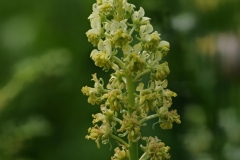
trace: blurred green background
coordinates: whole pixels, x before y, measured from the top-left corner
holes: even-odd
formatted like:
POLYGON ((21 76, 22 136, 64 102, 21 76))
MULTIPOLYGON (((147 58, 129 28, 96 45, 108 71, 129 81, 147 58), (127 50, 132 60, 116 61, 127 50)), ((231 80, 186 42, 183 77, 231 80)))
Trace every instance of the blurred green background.
MULTIPOLYGON (((89 56, 93 47, 87 40, 85 33, 90 27, 88 17, 91 13, 94 0, 70 0, 66 1, 52 0, 0 0, 0 7, 0 152, 0 160, 78 160, 109 159, 114 154, 109 145, 102 145, 101 149, 97 149, 95 142, 86 140, 87 129, 92 126, 91 114, 99 112, 99 107, 88 104, 87 99, 81 92, 81 87, 87 85, 92 87, 91 74, 96 73, 107 80, 109 74, 96 67, 89 56)), ((178 97, 173 100, 173 108, 178 110, 182 121, 182 125, 174 125, 174 129, 165 131, 156 127, 153 131, 150 124, 144 131, 145 135, 157 136, 171 147, 170 153, 172 160, 240 160, 240 154, 240 29, 240 0, 130 0, 127 2, 135 4, 137 11, 141 5, 145 10, 146 16, 151 18, 151 22, 156 30, 161 34, 161 38, 170 42, 171 46, 170 52, 166 59, 169 64, 171 72, 168 78, 169 88, 177 93, 178 97)))

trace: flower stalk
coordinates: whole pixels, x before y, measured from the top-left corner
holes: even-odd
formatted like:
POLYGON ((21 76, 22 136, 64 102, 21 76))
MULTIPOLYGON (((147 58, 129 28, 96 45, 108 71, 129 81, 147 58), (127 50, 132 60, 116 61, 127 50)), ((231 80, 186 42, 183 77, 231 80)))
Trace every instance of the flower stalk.
POLYGON ((119 142, 127 148, 129 148, 128 142, 127 144, 123 139, 122 139, 119 137, 112 134, 110 134, 110 138, 117 140, 119 142))
POLYGON ((174 123, 181 123, 180 118, 176 110, 170 110, 172 103, 172 97, 177 97, 176 93, 167 89, 167 82, 166 78, 170 71, 167 63, 162 60, 167 54, 170 46, 168 42, 161 40, 160 35, 153 27, 150 23, 150 18, 144 16, 144 9, 140 7, 139 11, 135 11, 135 6, 127 2, 127 0, 98 0, 93 5, 93 12, 89 17, 91 29, 86 32, 88 39, 96 48, 91 52, 90 56, 96 65, 106 71, 113 70, 109 82, 105 85, 103 79, 97 77, 97 74, 93 74, 94 87, 83 86, 82 90, 83 94, 88 96, 88 102, 94 105, 99 105, 102 112, 92 115, 94 126, 89 128, 86 138, 94 140, 99 148, 103 144, 108 144, 110 139, 118 140, 119 147, 114 149, 115 153, 111 159, 114 160, 133 160, 162 159, 170 159, 169 151, 170 147, 167 146, 156 137, 143 137, 141 133, 142 128, 148 120, 155 118, 159 118, 158 122, 162 129, 171 129, 174 123), (145 88, 143 83, 141 82, 141 78, 149 74, 149 80, 148 84, 145 88), (147 142, 145 146, 138 146, 141 139, 147 142), (143 155, 139 158, 138 151, 140 148, 144 151, 143 155), (117 53, 123 53, 122 56, 117 53))

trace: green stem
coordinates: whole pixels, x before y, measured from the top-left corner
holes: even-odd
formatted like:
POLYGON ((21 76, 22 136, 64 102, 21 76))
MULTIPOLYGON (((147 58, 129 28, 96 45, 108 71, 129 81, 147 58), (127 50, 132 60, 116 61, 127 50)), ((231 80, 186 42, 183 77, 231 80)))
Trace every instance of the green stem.
MULTIPOLYGON (((134 94, 135 92, 133 78, 131 73, 126 73, 126 85, 128 96, 128 111, 130 116, 133 113, 135 105, 135 99, 134 94)), ((138 160, 138 142, 132 142, 134 141, 129 140, 129 160, 138 160)), ((114 19, 120 22, 122 19, 123 21, 123 13, 122 9, 123 5, 122 6, 123 0, 116 0, 117 6, 117 13, 114 19)), ((118 61, 115 61, 119 64, 122 68, 126 66, 126 64, 122 65, 121 63, 118 63, 119 62, 117 58, 114 58, 118 61)))
POLYGON ((129 106, 128 105, 129 110, 128 110, 130 114, 133 112, 135 105, 134 89, 134 85, 133 80, 131 73, 127 73, 131 75, 126 75, 126 84, 128 96, 128 100, 129 106))
POLYGON ((146 160, 150 158, 150 157, 151 156, 147 155, 146 151, 140 158, 139 160, 146 160))
POLYGON ((133 31, 136 29, 136 25, 134 25, 129 33, 129 35, 132 35, 133 31))
POLYGON ((155 114, 151 115, 147 117, 146 117, 139 121, 139 123, 140 125, 149 120, 154 118, 158 118, 159 116, 159 114, 155 114))
POLYGON ((116 4, 117 2, 117 14, 115 18, 119 23, 121 20, 123 20, 123 18, 122 11, 123 13, 122 9, 123 5, 122 4, 122 0, 117 0, 116 4))
POLYGON ((128 143, 126 142, 122 139, 117 136, 116 136, 112 134, 110 134, 110 137, 116 140, 121 143, 127 148, 129 147, 128 143))
POLYGON ((129 152, 129 160, 138 160, 138 142, 129 141, 129 147, 130 145, 129 152))
POLYGON ((114 120, 120 124, 122 123, 122 120, 121 120, 117 118, 113 118, 113 120, 114 120))
POLYGON ((152 70, 148 69, 146 70, 145 70, 137 75, 134 79, 133 81, 135 82, 141 77, 146 74, 152 72, 150 71, 152 70))
MULTIPOLYGON (((134 88, 134 84, 133 79, 131 73, 128 74, 130 75, 126 75, 126 80, 127 84, 126 84, 128 95, 128 100, 129 106, 128 111, 130 115, 133 113, 135 105, 134 88)), ((129 158, 130 156, 129 160, 138 160, 138 142, 134 142, 130 140, 129 141, 129 158)))
POLYGON ((114 56, 111 58, 122 68, 124 68, 124 63, 122 62, 123 61, 118 58, 119 57, 114 56))

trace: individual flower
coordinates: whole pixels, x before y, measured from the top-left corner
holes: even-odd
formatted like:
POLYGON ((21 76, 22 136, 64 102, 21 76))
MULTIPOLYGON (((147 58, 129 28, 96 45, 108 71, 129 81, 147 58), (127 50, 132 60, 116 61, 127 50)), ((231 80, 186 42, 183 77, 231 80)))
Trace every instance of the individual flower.
POLYGON ((96 74, 93 74, 92 76, 93 78, 91 79, 95 82, 94 87, 95 88, 93 88, 86 86, 83 87, 82 90, 81 90, 84 95, 89 96, 88 101, 90 103, 93 105, 96 104, 100 104, 102 101, 101 97, 104 92, 103 91, 103 80, 101 79, 98 80, 96 74))
POLYGON ((160 33, 159 35, 157 31, 154 32, 149 35, 150 37, 150 39, 148 39, 142 43, 144 43, 144 48, 148 51, 152 51, 157 48, 158 45, 160 40, 160 33))
POLYGON ((148 23, 149 24, 143 25, 141 26, 140 29, 139 33, 141 38, 142 44, 143 42, 144 49, 148 51, 152 51, 158 47, 160 40, 160 33, 159 35, 157 31, 156 31, 152 33, 153 29, 152 25, 148 23))
POLYGON ((110 106, 110 108, 112 111, 119 110, 122 108, 122 98, 123 100, 122 91, 119 89, 112 89, 112 90, 102 96, 102 99, 106 99, 107 97, 107 100, 105 104, 110 106))
POLYGON ((163 118, 168 114, 168 107, 164 106, 160 107, 160 109, 158 111, 159 116, 160 114, 160 118, 164 119, 163 118))
POLYGON ((104 40, 106 41, 99 40, 101 41, 98 44, 98 49, 99 50, 95 49, 91 52, 90 56, 94 61, 96 66, 103 67, 104 70, 109 70, 111 68, 116 69, 117 67, 117 65, 112 62, 111 59, 113 55, 112 47, 111 45, 111 41, 108 39, 104 40))
POLYGON ((166 89, 162 91, 163 101, 163 105, 169 108, 171 107, 172 103, 172 97, 176 97, 178 95, 176 93, 168 89, 166 89))
POLYGON ((100 122, 104 123, 103 124, 107 123, 111 124, 115 124, 115 122, 114 118, 118 117, 117 116, 113 110, 109 109, 103 104, 102 104, 100 108, 101 108, 102 113, 93 114, 92 117, 94 118, 92 122, 94 124, 100 122))
POLYGON ((128 3, 127 4, 127 0, 124 0, 122 1, 123 7, 122 7, 124 11, 124 16, 126 19, 130 18, 134 11, 135 5, 128 3))
POLYGON ((95 88, 87 87, 89 86, 85 86, 81 88, 83 89, 81 90, 84 95, 89 96, 88 101, 88 103, 91 103, 92 105, 96 104, 100 104, 102 100, 101 99, 100 97, 101 95, 97 93, 96 89, 95 88))
POLYGON ((137 112, 135 112, 130 115, 126 114, 123 115, 123 120, 121 124, 121 128, 117 130, 119 131, 117 132, 124 132, 129 134, 127 134, 128 136, 128 140, 132 141, 136 141, 140 138, 141 134, 140 131, 140 127, 138 117, 139 116, 135 113, 137 112))
POLYGON ((176 97, 177 95, 176 93, 164 88, 168 87, 167 86, 167 80, 163 80, 165 81, 150 81, 150 82, 147 89, 144 89, 144 85, 143 83, 139 83, 138 87, 135 89, 140 92, 139 100, 139 104, 146 113, 148 113, 149 110, 153 110, 157 107, 161 107, 160 110, 160 112, 164 112, 161 110, 163 109, 162 106, 169 108, 171 105, 172 100, 171 97, 176 97))
POLYGON ((127 21, 127 19, 126 19, 119 22, 115 20, 112 20, 112 22, 106 22, 105 26, 106 32, 106 34, 110 34, 112 45, 116 48, 120 48, 129 43, 133 40, 132 39, 131 34, 130 36, 127 30, 127 26, 128 27, 126 23, 127 21))
POLYGON ((146 157, 149 157, 150 159, 151 160, 161 160, 170 159, 170 156, 168 152, 169 152, 170 148, 169 146, 165 146, 165 144, 159 140, 156 136, 155 138, 150 136, 149 138, 145 137, 142 139, 146 140, 146 146, 141 146, 142 150, 146 153, 146 157))
POLYGON ((126 80, 125 73, 121 70, 117 70, 115 73, 111 74, 111 79, 110 77, 109 84, 107 85, 111 85, 111 89, 112 88, 124 89, 124 88, 126 85, 126 80))
POLYGON ((126 69, 132 72, 137 72, 143 70, 146 65, 146 61, 147 55, 143 54, 141 54, 141 52, 142 48, 140 43, 139 43, 135 45, 134 46, 133 48, 129 45, 124 46, 123 48, 123 52, 126 56, 126 58, 124 60, 126 64, 127 64, 126 69))
POLYGON ((94 118, 92 122, 94 124, 101 121, 104 122, 106 122, 106 118, 104 114, 100 113, 98 113, 94 115, 93 113, 92 117, 94 118))
POLYGON ((163 129, 172 129, 174 121, 175 122, 178 124, 182 123, 181 122, 180 119, 180 115, 178 115, 176 110, 174 110, 167 112, 167 107, 161 107, 159 111, 160 119, 160 127, 163 129))
POLYGON ((114 9, 113 4, 113 0, 102 0, 102 3, 97 3, 99 4, 96 8, 99 12, 101 15, 105 16, 109 16, 111 13, 112 15, 112 13, 114 9))
POLYGON ((115 153, 113 157, 111 157, 111 160, 129 160, 129 151, 124 148, 124 146, 122 150, 118 147, 114 149, 115 153))
POLYGON ((132 18, 131 16, 134 25, 138 26, 145 25, 149 23, 150 18, 146 17, 144 17, 145 12, 143 8, 141 6, 139 10, 140 11, 136 11, 132 14, 132 18))
POLYGON ((102 106, 100 107, 102 112, 103 113, 105 117, 103 123, 108 122, 110 124, 116 123, 115 122, 115 120, 113 120, 117 117, 117 113, 116 112, 112 110, 107 108, 106 105, 102 104, 104 105, 100 105, 102 106))
POLYGON ((102 124, 100 127, 97 125, 95 125, 95 126, 88 129, 89 135, 88 135, 84 138, 89 139, 95 140, 96 144, 97 142, 97 147, 100 148, 100 144, 99 142, 101 139, 103 144, 109 143, 109 137, 112 132, 112 130, 109 124, 107 123, 102 124))
POLYGON ((156 106, 155 107, 155 103, 154 103, 157 98, 156 96, 157 96, 156 92, 153 92, 153 90, 148 88, 149 89, 142 89, 144 88, 144 84, 143 83, 139 83, 139 86, 135 89, 140 92, 140 98, 139 105, 141 106, 145 113, 148 113, 150 109, 151 110, 153 111, 156 106))
POLYGON ((92 6, 92 9, 93 11, 88 18, 89 20, 90 18, 90 22, 96 18, 100 18, 101 20, 99 13, 98 8, 97 10, 98 3, 94 3, 92 6))
POLYGON ((159 45, 158 46, 158 50, 164 55, 162 56, 166 56, 168 52, 170 49, 169 50, 170 46, 169 42, 165 41, 160 41, 159 45))
POLYGON ((102 17, 110 15, 113 11, 114 9, 113 4, 113 0, 97 0, 95 4, 94 2, 92 9, 94 13, 95 12, 97 13, 102 17))
POLYGON ((98 46, 97 45, 99 42, 103 34, 103 29, 101 27, 101 20, 99 16, 97 15, 93 15, 89 17, 91 17, 91 25, 92 29, 91 29, 86 32, 87 38, 88 36, 88 41, 92 43, 94 46, 98 46))
POLYGON ((145 41, 150 40, 150 35, 149 34, 153 32, 153 26, 149 23, 145 24, 147 25, 143 25, 140 27, 139 34, 141 38, 141 40, 145 41))
POLYGON ((159 65, 160 64, 158 64, 154 66, 153 67, 153 72, 151 72, 151 79, 154 80, 161 80, 165 79, 170 72, 168 65, 168 64, 169 63, 165 62, 159 65))

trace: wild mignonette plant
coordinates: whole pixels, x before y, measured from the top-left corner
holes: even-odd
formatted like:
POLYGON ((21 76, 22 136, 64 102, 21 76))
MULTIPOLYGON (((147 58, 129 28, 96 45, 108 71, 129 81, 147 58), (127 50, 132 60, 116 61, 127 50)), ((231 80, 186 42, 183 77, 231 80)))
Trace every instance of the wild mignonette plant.
POLYGON ((115 153, 111 159, 114 160, 159 160, 170 159, 169 148, 161 140, 156 137, 143 137, 141 130, 148 120, 155 118, 162 129, 171 129, 174 122, 181 123, 180 118, 176 110, 170 110, 172 103, 172 97, 177 97, 176 93, 166 88, 168 83, 165 79, 170 72, 167 62, 161 60, 167 55, 170 46, 167 41, 162 41, 158 32, 154 31, 153 27, 150 23, 150 18, 144 16, 144 9, 140 7, 139 11, 135 11, 135 6, 127 2, 127 0, 98 0, 93 5, 93 12, 89 17, 91 25, 91 29, 86 32, 89 42, 98 48, 92 51, 90 55, 96 66, 103 68, 106 71, 113 70, 108 83, 105 85, 102 78, 98 78, 96 74, 92 75, 94 83, 94 87, 83 86, 82 90, 83 94, 88 96, 88 102, 94 105, 99 105, 102 112, 92 115, 94 127, 89 128, 86 138, 94 140, 99 148, 101 143, 104 144, 110 143, 110 139, 115 139, 118 143, 119 147, 115 148, 115 153), (143 77, 149 76, 149 81, 147 85, 141 82, 143 77), (140 139, 147 142, 145 145, 138 145, 140 139), (138 152, 139 147, 143 150, 143 154, 139 157, 138 152))

